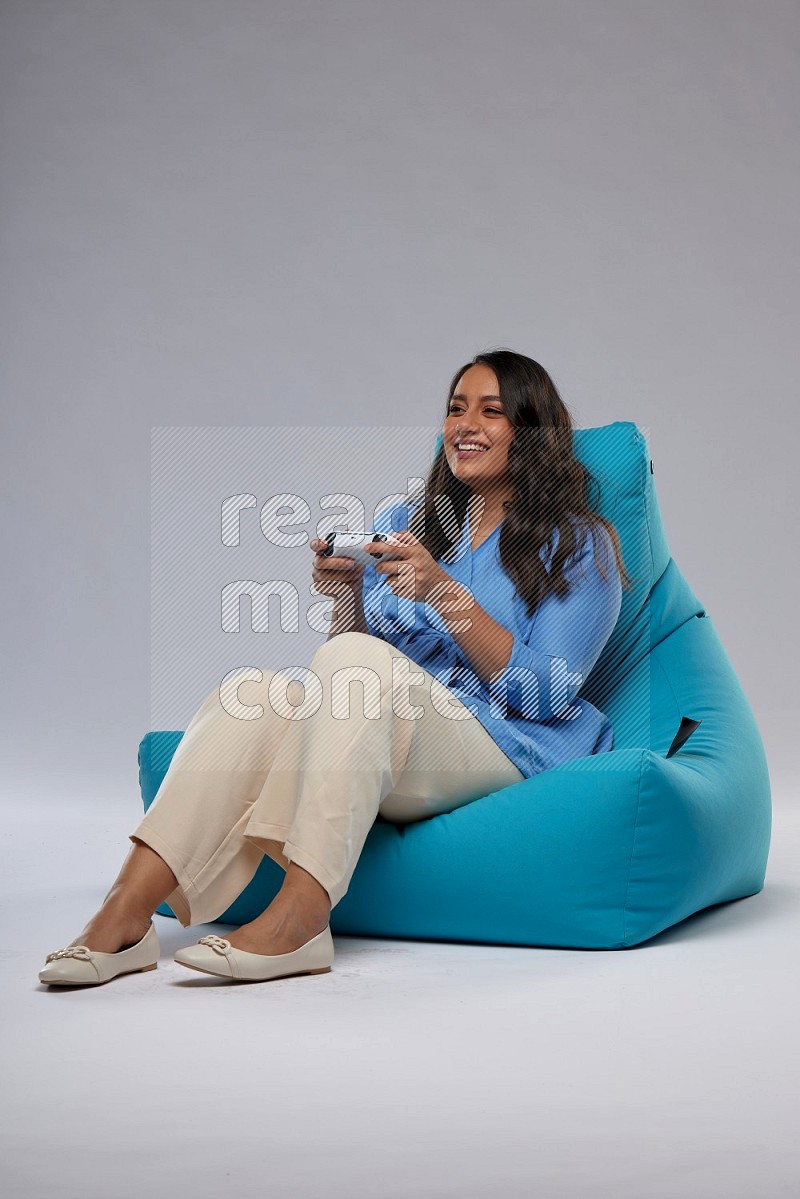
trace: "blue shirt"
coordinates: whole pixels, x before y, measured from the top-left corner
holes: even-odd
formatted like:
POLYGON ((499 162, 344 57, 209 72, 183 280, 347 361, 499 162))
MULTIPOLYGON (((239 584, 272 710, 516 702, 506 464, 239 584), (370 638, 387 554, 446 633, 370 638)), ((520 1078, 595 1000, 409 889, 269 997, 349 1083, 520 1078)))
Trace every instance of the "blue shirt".
MULTIPOLYGON (((614 628, 621 607, 621 583, 610 536, 601 525, 586 533, 583 546, 565 563, 565 573, 571 584, 570 594, 562 598, 550 593, 540 602, 531 616, 499 558, 500 525, 472 552, 468 515, 455 546, 439 563, 452 578, 467 586, 479 605, 514 637, 507 667, 490 683, 482 681, 432 605, 396 596, 372 563, 365 568, 362 585, 365 622, 370 633, 396 646, 411 660, 431 673, 467 706, 525 778, 575 758, 606 752, 613 748, 613 728, 608 718, 585 699, 576 697, 614 628), (605 580, 595 564, 594 541, 600 539, 598 555, 609 578, 605 580)), ((408 518, 408 508, 401 504, 380 510, 373 529, 388 534, 409 524, 391 520, 397 507, 408 518)), ((549 574, 551 559, 539 551, 549 574)), ((559 530, 555 530, 551 553, 557 548, 559 530)))

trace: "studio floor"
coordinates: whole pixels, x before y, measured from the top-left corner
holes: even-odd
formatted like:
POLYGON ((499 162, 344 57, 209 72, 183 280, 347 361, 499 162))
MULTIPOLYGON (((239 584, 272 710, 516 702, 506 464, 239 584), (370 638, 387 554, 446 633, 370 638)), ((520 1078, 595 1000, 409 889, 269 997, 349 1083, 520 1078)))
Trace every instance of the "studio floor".
POLYGON ((74 939, 115 878, 142 806, 133 798, 97 801, 8 796, 2 841, 4 1049, 3 1191, 7 1199, 157 1199, 175 1195, 347 1199, 507 1196, 564 1199, 768 1199, 799 1194, 797 986, 800 957, 800 815, 787 797, 776 797, 771 855, 765 890, 754 897, 709 909, 629 951, 509 947, 338 936, 332 972, 253 984, 228 983, 190 972, 171 961, 176 948, 231 927, 218 923, 185 930, 172 918, 154 916, 163 951, 158 968, 89 988, 46 988, 36 977, 47 953, 74 939))

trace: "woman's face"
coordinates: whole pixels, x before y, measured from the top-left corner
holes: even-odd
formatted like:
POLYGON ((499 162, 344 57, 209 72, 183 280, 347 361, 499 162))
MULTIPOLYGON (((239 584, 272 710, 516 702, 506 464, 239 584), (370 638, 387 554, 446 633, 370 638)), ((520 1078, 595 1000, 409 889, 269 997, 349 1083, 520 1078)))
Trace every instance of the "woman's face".
POLYGON ((516 429, 505 414, 495 373, 486 364, 474 364, 462 375, 450 400, 448 413, 443 424, 443 439, 446 458, 451 471, 459 480, 468 484, 475 493, 486 494, 494 491, 507 480, 507 453, 516 429), (477 445, 485 448, 472 450, 458 449, 459 445, 477 445))

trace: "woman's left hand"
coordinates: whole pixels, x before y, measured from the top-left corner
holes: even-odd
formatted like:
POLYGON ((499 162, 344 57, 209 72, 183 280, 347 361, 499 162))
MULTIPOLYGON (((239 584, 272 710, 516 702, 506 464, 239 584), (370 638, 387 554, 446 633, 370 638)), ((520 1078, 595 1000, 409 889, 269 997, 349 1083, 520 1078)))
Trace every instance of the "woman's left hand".
MULTIPOLYGON (((391 546, 391 553, 399 557, 386 561, 378 561, 375 568, 377 573, 387 576, 387 584, 396 596, 417 601, 425 601, 433 588, 440 584, 452 582, 451 578, 416 537, 407 530, 391 533, 394 539, 402 544, 391 546)), ((386 548, 383 542, 371 542, 366 547, 371 553, 386 548)))

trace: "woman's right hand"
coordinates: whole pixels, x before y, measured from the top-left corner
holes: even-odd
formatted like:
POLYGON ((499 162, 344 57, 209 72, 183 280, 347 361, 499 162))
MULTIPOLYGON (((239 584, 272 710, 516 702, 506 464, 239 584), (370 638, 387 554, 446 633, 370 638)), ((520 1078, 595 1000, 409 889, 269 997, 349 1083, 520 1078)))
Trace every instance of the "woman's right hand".
POLYGON ((357 562, 353 559, 341 556, 324 557, 322 553, 328 543, 324 540, 315 538, 310 541, 310 547, 315 555, 312 566, 312 579, 316 590, 322 594, 338 597, 342 594, 343 584, 348 586, 360 597, 361 586, 365 565, 357 562))

